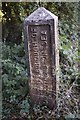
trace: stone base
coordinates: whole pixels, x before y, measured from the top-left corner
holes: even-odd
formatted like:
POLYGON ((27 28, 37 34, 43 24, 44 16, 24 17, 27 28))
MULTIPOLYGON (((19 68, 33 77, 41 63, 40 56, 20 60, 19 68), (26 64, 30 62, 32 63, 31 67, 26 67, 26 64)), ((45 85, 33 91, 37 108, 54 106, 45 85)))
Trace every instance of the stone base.
POLYGON ((41 105, 39 106, 46 105, 48 107, 50 108, 48 109, 53 109, 53 111, 56 107, 56 97, 54 95, 52 98, 48 96, 42 95, 31 94, 33 93, 30 94, 31 102, 33 105, 36 104, 41 105))

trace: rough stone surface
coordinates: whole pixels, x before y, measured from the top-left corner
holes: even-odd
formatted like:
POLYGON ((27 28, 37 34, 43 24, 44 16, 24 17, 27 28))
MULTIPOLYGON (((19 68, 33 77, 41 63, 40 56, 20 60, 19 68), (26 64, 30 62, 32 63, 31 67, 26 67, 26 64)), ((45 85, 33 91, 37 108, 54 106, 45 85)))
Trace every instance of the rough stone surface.
POLYGON ((53 108, 55 106, 56 100, 56 94, 57 84, 56 86, 58 79, 58 74, 57 70, 58 66, 58 58, 57 35, 57 26, 58 20, 57 16, 56 16, 44 8, 42 7, 40 7, 24 20, 24 27, 25 43, 25 47, 26 51, 28 51, 27 57, 29 57, 29 64, 30 70, 29 68, 30 78, 30 93, 33 103, 42 103, 45 101, 47 101, 50 108, 53 108))

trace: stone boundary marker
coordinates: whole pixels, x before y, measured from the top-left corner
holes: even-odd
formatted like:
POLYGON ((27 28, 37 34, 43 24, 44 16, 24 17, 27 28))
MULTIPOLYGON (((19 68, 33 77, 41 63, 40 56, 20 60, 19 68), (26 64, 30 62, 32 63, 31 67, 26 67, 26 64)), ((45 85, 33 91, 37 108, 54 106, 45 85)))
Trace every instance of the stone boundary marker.
POLYGON ((41 104, 46 101, 49 107, 51 108, 55 108, 56 104, 57 93, 56 91, 58 90, 59 66, 59 59, 58 42, 58 34, 57 30, 58 26, 58 17, 53 14, 49 11, 42 7, 40 7, 26 18, 25 17, 24 24, 24 28, 25 46, 25 50, 27 57, 28 59, 29 57, 29 66, 30 82, 29 86, 30 90, 30 94, 32 102, 33 103, 37 104, 41 104))

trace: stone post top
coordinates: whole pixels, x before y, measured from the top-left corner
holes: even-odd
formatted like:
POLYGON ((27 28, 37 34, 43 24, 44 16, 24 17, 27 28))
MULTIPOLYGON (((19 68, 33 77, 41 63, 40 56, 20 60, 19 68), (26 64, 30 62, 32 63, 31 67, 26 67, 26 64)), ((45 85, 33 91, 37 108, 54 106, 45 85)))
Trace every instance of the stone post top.
POLYGON ((47 10, 43 7, 40 7, 32 13, 27 17, 26 16, 25 21, 36 21, 37 19, 37 21, 41 20, 45 20, 54 19, 54 20, 58 19, 58 17, 49 11, 47 10))

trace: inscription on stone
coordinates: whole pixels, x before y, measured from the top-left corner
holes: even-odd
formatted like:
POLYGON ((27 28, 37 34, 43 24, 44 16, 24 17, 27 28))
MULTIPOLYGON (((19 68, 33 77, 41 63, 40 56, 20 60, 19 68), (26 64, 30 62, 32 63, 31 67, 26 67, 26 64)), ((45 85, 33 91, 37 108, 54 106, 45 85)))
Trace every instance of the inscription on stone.
POLYGON ((25 46, 26 55, 29 59, 30 77, 30 94, 31 98, 34 103, 41 103, 47 100, 50 107, 53 109, 56 103, 56 92, 58 80, 58 65, 59 61, 58 57, 59 53, 58 54, 57 36, 57 26, 58 20, 57 16, 56 16, 49 11, 42 7, 40 7, 24 20, 24 28, 25 46), (27 56, 27 52, 28 50, 28 54, 27 56))
POLYGON ((48 91, 52 91, 52 79, 51 64, 50 48, 50 43, 49 45, 50 39, 50 29, 49 25, 35 25, 37 26, 32 25, 31 27, 30 25, 28 30, 29 36, 29 40, 28 44, 30 56, 28 57, 30 57, 31 71, 31 89, 34 89, 32 88, 36 89, 38 88, 40 90, 48 92, 48 91), (50 87, 49 85, 50 83, 50 87))

